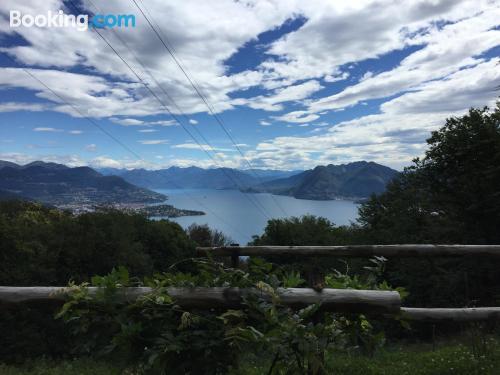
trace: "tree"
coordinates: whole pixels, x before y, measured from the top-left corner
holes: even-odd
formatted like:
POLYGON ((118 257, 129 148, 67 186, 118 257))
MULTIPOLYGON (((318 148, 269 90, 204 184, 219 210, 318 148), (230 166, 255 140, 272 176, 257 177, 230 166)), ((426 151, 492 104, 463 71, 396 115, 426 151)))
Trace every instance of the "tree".
POLYGON ((345 227, 338 227, 327 219, 310 215, 305 215, 301 217, 294 217, 283 219, 275 219, 269 220, 262 236, 255 236, 252 242, 253 245, 279 245, 288 246, 311 245, 339 245, 348 243, 350 236, 350 231, 345 227))
POLYGON ((199 246, 206 247, 214 247, 227 246, 231 244, 232 240, 222 232, 214 229, 209 228, 208 225, 200 225, 193 223, 186 230, 187 236, 199 246))
POLYGON ((454 242, 483 244, 500 243, 500 146, 500 104, 493 112, 486 109, 470 109, 467 115, 447 119, 444 126, 433 133, 427 141, 429 147, 423 159, 415 159, 414 165, 407 169, 389 185, 386 192, 378 196, 374 196, 361 207, 359 223, 372 234, 372 239, 385 243, 408 241, 415 242, 450 243, 454 242))

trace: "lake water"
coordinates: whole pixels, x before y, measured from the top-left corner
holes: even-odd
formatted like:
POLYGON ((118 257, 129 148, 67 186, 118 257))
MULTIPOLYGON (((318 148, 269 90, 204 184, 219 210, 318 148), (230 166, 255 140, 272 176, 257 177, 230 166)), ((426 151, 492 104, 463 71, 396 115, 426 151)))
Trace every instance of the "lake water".
POLYGON ((156 191, 167 195, 168 199, 165 203, 172 205, 177 208, 204 211, 207 215, 199 216, 186 216, 172 219, 185 228, 193 223, 206 224, 210 227, 221 231, 230 237, 235 242, 245 246, 250 241, 253 235, 262 235, 268 219, 249 200, 257 200, 270 218, 281 218, 285 216, 273 199, 273 197, 286 212, 288 216, 300 216, 308 214, 324 217, 338 225, 348 224, 357 218, 359 205, 351 201, 343 200, 320 201, 296 199, 292 197, 271 195, 266 193, 258 194, 243 193, 237 190, 157 189, 156 191))

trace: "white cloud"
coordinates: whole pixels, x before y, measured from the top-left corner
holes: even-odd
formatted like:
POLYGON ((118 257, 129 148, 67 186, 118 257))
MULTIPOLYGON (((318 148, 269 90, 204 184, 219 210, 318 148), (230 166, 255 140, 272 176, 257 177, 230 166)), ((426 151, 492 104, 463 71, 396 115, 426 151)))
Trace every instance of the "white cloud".
POLYGON ((42 104, 29 103, 13 102, 6 102, 4 103, 0 103, 0 112, 7 112, 26 111, 30 111, 35 112, 44 111, 50 108, 49 106, 42 104))
POLYGON ((124 126, 142 126, 146 127, 155 126, 173 126, 178 125, 176 121, 174 120, 166 120, 150 121, 146 121, 133 118, 121 118, 111 117, 110 120, 111 121, 117 124, 124 126))
MULTIPOLYGON (((249 4, 225 0, 221 0, 215 3, 148 1, 146 5, 157 20, 169 19, 169 23, 161 23, 162 31, 167 35, 184 67, 199 85, 201 90, 213 104, 216 112, 232 108, 228 93, 257 85, 262 81, 262 73, 249 71, 226 76, 224 61, 237 51, 240 47, 261 33, 279 26, 296 12, 293 5, 285 2, 256 2, 249 4), (245 27, 241 27, 241 20, 245 20, 245 27), (219 14, 225 15, 223 20, 219 14)), ((19 28, 15 30, 26 41, 26 45, 1 48, 24 64, 57 70, 80 66, 86 67, 97 75, 103 77, 111 76, 123 82, 135 82, 136 78, 94 32, 62 32, 54 28, 19 28)), ((137 12, 138 22, 134 29, 119 31, 130 47, 154 75, 156 80, 174 97, 182 110, 186 113, 206 112, 207 108, 193 90, 190 85, 137 10, 129 3, 117 0, 98 3, 101 13, 137 12)), ((111 106, 102 116, 125 115, 139 115, 140 107, 145 114, 158 114, 160 105, 153 99, 138 103, 145 95, 143 86, 134 83, 126 91, 116 92, 109 79, 103 78, 110 87, 107 91, 96 96, 105 103, 100 104, 92 114, 98 117, 100 108, 111 106), (121 110, 113 105, 121 104, 121 110)), ((37 13, 65 9, 62 0, 52 0, 41 3, 31 0, 24 1, 22 6, 15 0, 3 0, 0 5, 0 14, 7 19, 9 10, 18 9, 27 13, 37 13)), ((154 90, 156 85, 119 41, 110 34, 105 36, 154 90)), ((83 106, 90 111, 93 107, 84 100, 75 97, 77 106, 83 106)), ((95 10, 89 1, 83 1, 83 8, 95 10)), ((65 79, 65 85, 77 88, 79 84, 65 79)), ((13 30, 1 27, 0 31, 12 34, 13 30)))
POLYGON ((189 122, 190 124, 194 125, 198 124, 198 121, 194 119, 190 119, 189 122))
POLYGON ((344 80, 348 78, 350 76, 348 72, 342 72, 342 73, 335 75, 333 75, 329 74, 323 77, 323 80, 326 82, 331 83, 344 80))
POLYGON ((137 131, 140 131, 138 132, 145 133, 151 133, 159 131, 155 129, 141 129, 137 131))
POLYGON ((34 161, 38 161, 51 162, 63 164, 72 167, 82 166, 87 164, 77 155, 31 155, 15 152, 17 153, 0 153, 0 160, 4 160, 8 161, 13 162, 20 165, 24 165, 34 161))
POLYGON ((272 124, 268 121, 264 120, 260 120, 259 123, 261 126, 269 126, 272 124))
POLYGON ((140 143, 144 145, 158 145, 167 144, 168 142, 168 140, 164 139, 158 139, 154 140, 143 140, 137 141, 140 143))
POLYGON ((67 133, 74 135, 79 135, 83 134, 83 131, 79 130, 72 130, 67 133))
POLYGON ((311 80, 301 84, 293 85, 283 88, 279 88, 269 95, 265 96, 259 96, 248 99, 241 98, 233 100, 233 105, 246 105, 254 109, 260 109, 268 111, 278 111, 283 110, 284 107, 282 103, 299 101, 307 98, 312 94, 323 88, 319 82, 315 80, 311 80))
MULTIPOLYGON (((499 18, 497 1, 479 0, 415 0, 402 2, 397 0, 362 0, 355 2, 337 2, 326 0, 310 2, 289 0, 237 2, 226 0, 204 4, 197 1, 169 2, 154 0, 146 4, 156 20, 167 19, 171 22, 160 24, 186 69, 217 112, 232 109, 234 105, 243 105, 268 111, 282 110, 284 103, 297 101, 306 104, 305 99, 322 88, 319 79, 330 83, 349 77, 340 67, 413 45, 425 45, 425 52, 416 52, 408 58, 408 71, 412 70, 410 65, 422 64, 430 59, 435 63, 450 67, 450 73, 458 68, 457 64, 497 43, 499 33, 490 24, 499 18), (268 58, 255 69, 229 74, 224 62, 246 44, 263 32, 276 28, 289 18, 304 17, 304 25, 265 47, 268 58), (273 91, 251 98, 238 96, 238 92, 257 86, 273 91), (441 28, 436 26, 437 21, 450 23, 441 28)), ((144 88, 127 68, 94 32, 61 32, 57 29, 19 28, 15 31, 27 41, 26 45, 1 48, 23 64, 46 69, 34 72, 66 99, 91 117, 128 116, 145 116, 165 113, 164 109, 144 88), (76 66, 84 66, 90 74, 75 74, 63 71, 76 66)), ((164 89, 168 91, 185 114, 207 112, 207 109, 145 22, 138 22, 134 29, 119 31, 135 54, 140 57, 164 89)), ((374 88, 378 74, 359 83, 367 85, 311 103, 311 112, 351 105, 368 96, 390 95, 415 83, 415 73, 406 73, 406 78, 380 79, 387 87, 374 88)), ((22 72, 4 69, 0 73, 0 85, 26 88, 55 104, 53 110, 79 116, 75 111, 52 96, 22 72)), ((24 1, 21 7, 17 0, 4 0, 0 5, 0 13, 7 19, 10 8, 29 13, 56 11, 64 7, 62 0, 52 0, 41 3, 34 0, 24 1)), ((156 83, 146 74, 129 51, 110 34, 105 35, 139 73, 152 89, 157 91, 156 83)), ((101 12, 130 12, 135 9, 128 3, 116 0, 98 3, 101 12)), ((140 125, 143 120, 124 118, 121 125, 140 125)), ((433 78, 427 74, 418 74, 417 81, 433 78)), ((94 10, 91 1, 83 1, 83 7, 94 10)), ((2 27, 0 32, 13 35, 13 29, 2 27)), ((428 70, 444 73, 440 67, 428 70)), ((31 106, 27 110, 39 110, 41 107, 31 106)), ((180 112, 173 106, 174 113, 180 112)))
POLYGON ((64 130, 60 129, 51 127, 37 127, 33 128, 33 131, 38 132, 61 132, 64 130))
POLYGON ((164 127, 171 126, 176 126, 179 124, 174 120, 160 120, 158 121, 148 122, 147 125, 156 126, 154 125, 161 126, 166 126, 164 127))
POLYGON ((125 126, 142 126, 146 123, 144 121, 136 119, 130 118, 117 118, 113 117, 109 119, 115 123, 125 126))
POLYGON ((88 152, 96 152, 97 150, 97 145, 95 144, 89 144, 85 146, 85 150, 88 152))
POLYGON ((93 159, 92 158, 91 165, 92 165, 97 168, 121 168, 124 166, 120 162, 111 158, 104 156, 100 156, 93 159))
POLYGON ((475 57, 499 44, 500 36, 500 30, 494 29, 498 22, 499 8, 497 11, 481 12, 473 17, 469 18, 444 26, 440 29, 431 27, 427 32, 412 38, 413 43, 426 43, 423 48, 411 54, 402 61, 399 66, 391 70, 375 75, 368 71, 357 85, 350 86, 341 92, 312 102, 309 107, 309 111, 318 112, 325 110, 339 109, 354 105, 368 99, 388 97, 403 91, 411 91, 418 90, 420 85, 431 80, 442 79, 455 72, 482 62, 482 60, 475 57))
POLYGON ((294 112, 290 112, 283 115, 274 117, 275 120, 283 121, 287 122, 296 123, 305 123, 313 121, 319 118, 319 116, 315 114, 309 113, 306 111, 292 111, 294 112))
POLYGON ((238 150, 227 148, 213 147, 205 144, 187 143, 183 143, 181 144, 177 144, 172 146, 172 148, 177 149, 184 149, 212 151, 234 152, 238 150))

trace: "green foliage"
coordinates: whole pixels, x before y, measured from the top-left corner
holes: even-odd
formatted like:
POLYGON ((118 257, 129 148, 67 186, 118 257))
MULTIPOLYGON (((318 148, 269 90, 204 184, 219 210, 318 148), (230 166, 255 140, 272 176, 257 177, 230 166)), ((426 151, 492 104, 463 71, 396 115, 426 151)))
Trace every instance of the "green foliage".
POLYGON ((262 235, 253 239, 252 245, 285 245, 289 246, 308 245, 332 245, 336 244, 340 245, 349 243, 352 236, 350 231, 344 227, 337 227, 327 219, 310 215, 306 215, 301 217, 294 217, 282 219, 275 219, 269 220, 262 235))
POLYGON ((106 274, 113 268, 121 265, 127 267, 133 275, 143 276, 152 272, 166 270, 169 265, 194 253, 194 244, 178 224, 166 221, 151 221, 141 215, 124 213, 112 210, 75 216, 69 213, 39 205, 39 203, 15 202, 0 202, 0 285, 65 285, 70 279, 79 282, 88 281, 92 274, 106 274))
POLYGON ((491 244, 500 243, 500 197, 498 190, 500 183, 500 103, 495 110, 481 109, 470 109, 469 113, 461 117, 449 118, 441 129, 435 131, 427 141, 429 147, 422 160, 416 159, 413 166, 407 169, 389 185, 386 192, 378 196, 373 196, 360 210, 360 222, 365 229, 370 232, 370 238, 377 243, 413 242, 418 243, 460 243, 491 244))
POLYGON ((198 245, 196 246, 210 247, 214 247, 227 246, 231 244, 232 240, 220 231, 213 229, 209 228, 208 225, 200 225, 193 223, 186 230, 188 237, 198 245))
MULTIPOLYGON (((324 370, 323 357, 328 349, 340 348, 373 353, 383 342, 383 336, 365 316, 353 314, 346 315, 321 312, 319 305, 312 305, 300 310, 281 305, 278 288, 302 285, 304 281, 297 272, 265 262, 261 258, 249 259, 246 270, 229 268, 220 263, 209 260, 192 260, 195 271, 190 273, 176 272, 162 273, 146 279, 144 285, 152 287, 152 292, 132 303, 121 303, 117 297, 123 287, 139 285, 130 279, 125 269, 117 269, 107 276, 92 278, 91 284, 72 285, 72 297, 64 306, 59 314, 69 325, 75 338, 76 354, 100 354, 128 360, 129 365, 135 366, 144 373, 167 373, 216 374, 237 371, 242 365, 241 356, 250 351, 264 355, 272 353, 273 357, 268 373, 302 373, 306 370, 316 374, 324 370), (243 308, 236 310, 186 310, 180 307, 168 293, 168 287, 208 287, 225 286, 248 288, 251 292, 243 296, 243 308), (100 292, 90 296, 87 291, 87 285, 100 286, 100 292)), ((368 275, 380 270, 376 267, 369 267, 359 286, 365 288, 388 288, 388 284, 375 284, 376 279, 368 275)), ((329 282, 339 287, 350 288, 353 284, 350 278, 338 271, 327 276, 329 282)))

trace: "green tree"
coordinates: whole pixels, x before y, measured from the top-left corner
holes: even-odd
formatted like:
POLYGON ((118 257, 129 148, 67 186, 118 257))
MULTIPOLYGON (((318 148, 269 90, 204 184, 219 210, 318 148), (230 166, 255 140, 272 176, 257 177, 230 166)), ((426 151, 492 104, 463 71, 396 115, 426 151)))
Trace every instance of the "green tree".
POLYGON ((199 246, 208 247, 214 247, 227 246, 231 244, 232 240, 222 232, 211 228, 206 225, 200 225, 193 223, 186 230, 187 236, 192 240, 199 246))
POLYGON ((378 196, 374 196, 360 208, 360 223, 370 234, 371 239, 381 243, 409 242, 434 243, 450 243, 454 242, 479 244, 500 243, 500 149, 500 104, 493 112, 486 109, 470 109, 467 115, 447 119, 444 126, 433 133, 427 141, 429 147, 423 159, 415 159, 414 165, 407 169, 394 181, 388 187, 386 192, 378 196))
POLYGON ((294 217, 283 219, 275 219, 269 220, 262 236, 255 236, 252 242, 253 245, 277 245, 288 246, 311 245, 342 245, 350 242, 352 237, 351 231, 346 227, 338 227, 327 219, 310 215, 306 215, 301 217, 294 217))

